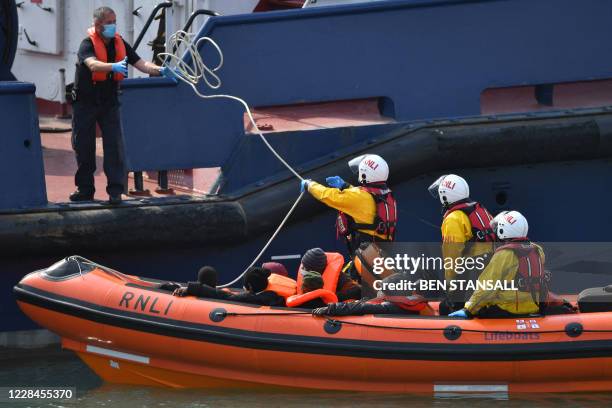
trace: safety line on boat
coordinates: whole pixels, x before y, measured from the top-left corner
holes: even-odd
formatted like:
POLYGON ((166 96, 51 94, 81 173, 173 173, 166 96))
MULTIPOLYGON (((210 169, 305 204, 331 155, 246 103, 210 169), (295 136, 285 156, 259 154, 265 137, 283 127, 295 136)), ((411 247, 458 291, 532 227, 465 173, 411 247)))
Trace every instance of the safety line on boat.
MULTIPOLYGON (((332 324, 345 324, 371 328, 390 329, 416 331, 445 331, 449 327, 437 327, 433 328, 419 327, 404 327, 381 325, 377 325, 350 321, 325 318, 325 320, 332 324)), ((501 334, 544 334, 567 333, 567 330, 560 329, 558 330, 551 330, 531 331, 523 330, 519 331, 503 330, 466 329, 460 328, 462 332, 484 333, 501 334)), ((255 312, 251 313, 231 312, 220 312, 224 316, 230 316, 234 317, 247 316, 275 316, 304 315, 311 314, 311 311, 297 312, 255 312)), ((580 333, 612 333, 612 330, 582 329, 580 333)), ((460 322, 461 321, 470 321, 465 319, 447 319, 450 321, 460 322)))
POLYGON ((232 316, 236 317, 243 316, 276 316, 299 315, 309 315, 313 312, 309 311, 300 312, 296 311, 297 312, 283 312, 249 313, 229 312, 219 313, 223 316, 232 316))
MULTIPOLYGON (((373 328, 390 329, 416 331, 443 331, 447 330, 447 327, 441 328, 426 328, 404 327, 381 325, 376 325, 365 323, 333 319, 326 319, 333 324, 345 324, 373 328)), ((544 334, 567 333, 567 331, 562 329, 558 330, 551 330, 533 331, 523 330, 519 331, 503 330, 466 329, 464 328, 460 328, 462 332, 482 333, 505 334, 544 334)), ((612 330, 582 329, 580 333, 612 333, 612 330)), ((450 321, 470 321, 465 319, 453 319, 450 321)))

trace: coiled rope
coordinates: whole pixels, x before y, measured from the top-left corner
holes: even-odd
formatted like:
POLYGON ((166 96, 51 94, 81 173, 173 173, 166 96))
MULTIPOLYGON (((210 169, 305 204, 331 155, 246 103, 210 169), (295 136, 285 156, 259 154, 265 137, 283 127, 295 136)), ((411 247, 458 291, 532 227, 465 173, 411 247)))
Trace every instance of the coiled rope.
MULTIPOLYGON (((176 79, 190 86, 196 95, 204 99, 227 99, 235 101, 242 105, 255 131, 266 146, 281 163, 299 180, 304 180, 298 172, 273 148, 258 127, 248 104, 242 99, 233 95, 221 94, 213 94, 209 95, 202 93, 197 86, 202 82, 209 88, 215 90, 220 88, 222 83, 221 79, 217 72, 223 65, 224 59, 222 50, 214 40, 208 37, 201 37, 194 42, 195 35, 184 31, 178 31, 168 38, 166 48, 175 51, 160 53, 160 56, 163 60, 163 65, 173 70, 176 79), (199 51, 207 43, 218 53, 219 63, 213 67, 208 66, 204 61, 199 51)), ((238 277, 226 284, 217 286, 221 288, 230 287, 242 279, 245 274, 260 258, 279 233, 305 194, 302 191, 284 218, 260 252, 238 277)))

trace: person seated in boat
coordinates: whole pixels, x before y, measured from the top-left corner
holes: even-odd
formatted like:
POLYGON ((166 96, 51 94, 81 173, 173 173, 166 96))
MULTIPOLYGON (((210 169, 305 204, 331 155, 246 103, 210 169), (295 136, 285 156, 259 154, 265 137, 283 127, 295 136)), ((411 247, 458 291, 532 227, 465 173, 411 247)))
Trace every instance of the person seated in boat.
POLYGON ((204 284, 188 286, 187 290, 187 294, 199 297, 215 299, 220 299, 266 306, 285 306, 285 298, 273 290, 268 290, 269 283, 269 279, 272 274, 269 270, 259 267, 252 267, 244 274, 244 292, 239 293, 235 293, 204 284))
MULTIPOLYGON (((324 282, 321 273, 313 271, 304 271, 300 273, 302 273, 301 291, 304 294, 312 292, 324 288, 324 282)), ((313 309, 325 306, 326 304, 322 298, 318 297, 303 303, 298 307, 304 308, 313 309)))
MULTIPOLYGON (((328 265, 328 255, 320 248, 313 248, 306 251, 301 260, 301 264, 299 273, 302 274, 307 271, 319 273, 321 275, 324 273, 328 265)), ((339 301, 343 301, 353 299, 357 300, 361 298, 361 287, 358 283, 351 279, 349 275, 339 270, 337 281, 335 287, 335 292, 339 301)))
POLYGON ((375 314, 402 314, 425 315, 434 316, 435 312, 428 304, 427 300, 423 296, 403 290, 397 290, 393 288, 406 278, 400 273, 389 276, 382 280, 381 286, 383 290, 379 292, 377 297, 373 299, 364 299, 352 302, 342 302, 332 303, 322 307, 313 310, 312 314, 315 316, 341 316, 375 314))
POLYGON ((499 242, 490 261, 480 276, 478 280, 482 285, 502 283, 503 287, 488 289, 477 288, 461 310, 453 312, 448 316, 468 318, 472 316, 485 317, 499 317, 534 314, 540 312, 540 300, 547 299, 549 277, 545 272, 544 267, 545 257, 543 249, 530 241, 527 237, 528 225, 526 218, 517 211, 509 211, 501 214, 495 218, 492 226, 499 242))
MULTIPOLYGON (((441 202, 443 211, 443 219, 441 227, 442 245, 442 255, 444 259, 472 258, 483 257, 488 261, 493 251, 493 243, 496 239, 494 232, 490 224, 492 217, 488 210, 478 202, 471 199, 469 186, 465 179, 454 174, 440 176, 428 189, 429 193, 441 202)), ((440 314, 447 314, 454 310, 461 309, 470 292, 458 292, 452 293, 447 293, 447 297, 440 305, 440 314)), ((477 278, 483 270, 471 270, 469 275, 457 272, 452 266, 458 264, 454 261, 444 263, 451 267, 445 269, 444 274, 447 282, 458 279, 473 280, 477 278)))
POLYGON ((301 192, 308 191, 314 198, 339 212, 336 221, 337 234, 345 238, 351 258, 362 243, 376 241, 388 242, 394 240, 397 220, 397 208, 395 200, 391 191, 386 184, 389 173, 389 167, 385 160, 378 155, 366 154, 353 159, 348 163, 351 170, 357 174, 359 186, 352 186, 347 183, 339 176, 326 177, 326 181, 330 188, 326 187, 312 180, 302 180, 301 185, 301 192))
POLYGON ((173 295, 178 296, 186 296, 190 295, 197 296, 197 293, 199 293, 199 287, 203 285, 213 288, 217 287, 218 279, 218 273, 214 267, 210 266, 203 266, 198 272, 198 278, 196 282, 188 282, 186 287, 181 287, 177 288, 173 291, 173 295))
MULTIPOLYGON (((217 271, 213 267, 209 266, 203 266, 198 272, 198 282, 188 282, 188 286, 191 285, 195 285, 206 284, 210 286, 216 286, 217 282, 217 271)), ((187 288, 180 283, 168 281, 169 282, 164 282, 155 286, 159 289, 171 292, 176 296, 187 296, 187 288)))
POLYGON ((312 248, 306 252, 302 258, 296 281, 297 290, 295 294, 287 297, 286 303, 288 307, 312 308, 319 307, 342 300, 357 299, 361 298, 361 286, 355 282, 342 271, 345 264, 343 254, 331 252, 327 253, 320 248, 312 248))

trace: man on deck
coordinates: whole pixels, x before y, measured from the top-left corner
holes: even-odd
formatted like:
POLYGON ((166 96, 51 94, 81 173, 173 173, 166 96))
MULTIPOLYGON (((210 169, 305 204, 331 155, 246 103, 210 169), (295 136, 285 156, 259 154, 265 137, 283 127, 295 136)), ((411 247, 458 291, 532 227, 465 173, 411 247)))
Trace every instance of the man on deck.
POLYGON ((104 169, 107 179, 107 190, 110 204, 119 204, 124 191, 127 173, 123 161, 123 151, 118 98, 118 85, 128 74, 128 64, 135 66, 139 71, 154 76, 169 75, 169 69, 141 59, 131 47, 116 31, 116 14, 110 7, 100 7, 94 11, 93 25, 88 31, 88 36, 81 42, 78 52, 78 59, 73 92, 73 122, 72 145, 75 152, 78 167, 75 177, 76 191, 70 195, 70 201, 93 201, 95 191, 94 174, 96 167, 96 122, 100 127, 102 132, 104 155, 104 169))

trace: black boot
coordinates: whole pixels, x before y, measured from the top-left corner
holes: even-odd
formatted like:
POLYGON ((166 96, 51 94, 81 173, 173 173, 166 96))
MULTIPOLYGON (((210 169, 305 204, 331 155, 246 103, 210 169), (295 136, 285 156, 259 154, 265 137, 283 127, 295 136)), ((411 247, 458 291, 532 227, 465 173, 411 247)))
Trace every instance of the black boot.
POLYGON ((121 194, 112 194, 114 195, 110 195, 109 198, 108 203, 111 205, 117 205, 121 204, 122 200, 122 198, 121 194))
POLYGON ((73 202, 93 201, 94 199, 94 194, 92 193, 85 193, 81 191, 78 190, 69 195, 69 200, 73 202))

